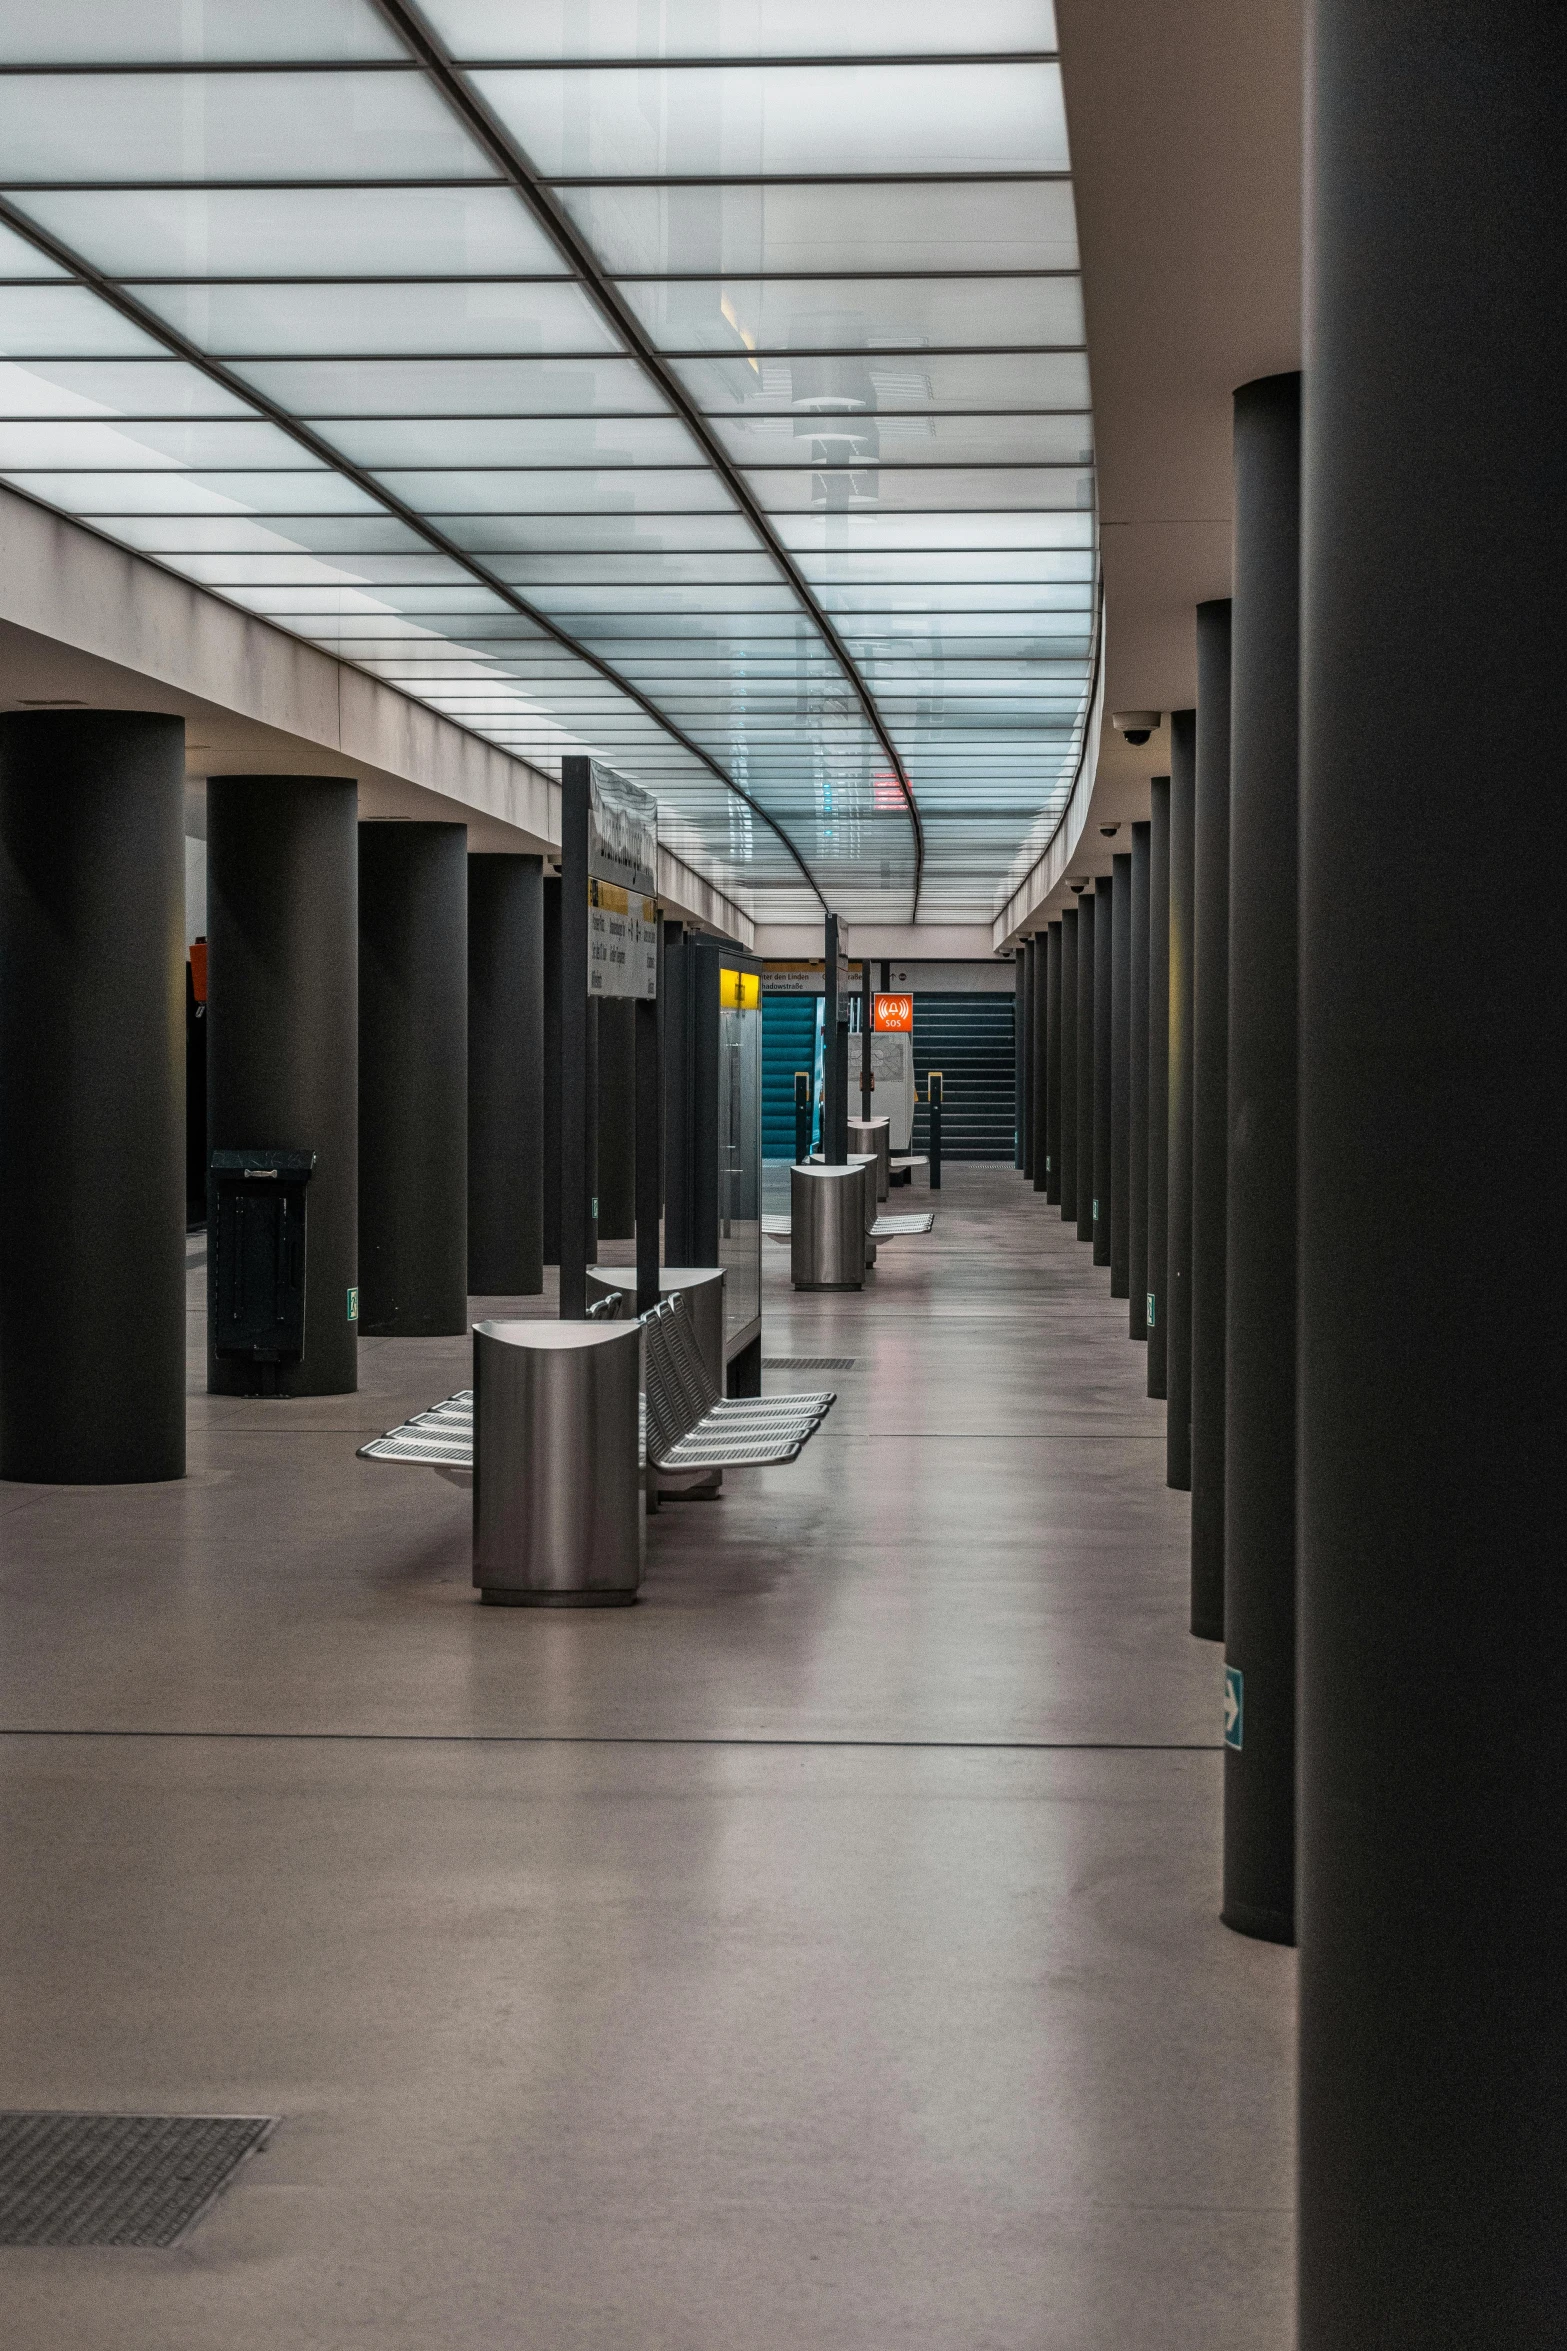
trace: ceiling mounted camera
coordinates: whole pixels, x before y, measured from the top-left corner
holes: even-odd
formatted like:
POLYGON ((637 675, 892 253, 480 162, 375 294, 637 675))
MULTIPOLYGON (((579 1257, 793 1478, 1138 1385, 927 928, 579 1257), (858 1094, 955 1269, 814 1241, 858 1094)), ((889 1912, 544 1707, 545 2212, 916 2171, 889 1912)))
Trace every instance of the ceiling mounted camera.
POLYGON ((1102 837, 1113 838, 1118 834, 1120 828, 1118 822, 1100 826, 1102 837))
POLYGON ((1112 727, 1124 735, 1127 744, 1140 747, 1148 741, 1152 733, 1160 727, 1162 715, 1159 711, 1127 711, 1112 713, 1112 727))
POLYGON ((1071 880, 1068 886, 1074 894, 1082 894, 1088 885, 1085 880, 1071 880))

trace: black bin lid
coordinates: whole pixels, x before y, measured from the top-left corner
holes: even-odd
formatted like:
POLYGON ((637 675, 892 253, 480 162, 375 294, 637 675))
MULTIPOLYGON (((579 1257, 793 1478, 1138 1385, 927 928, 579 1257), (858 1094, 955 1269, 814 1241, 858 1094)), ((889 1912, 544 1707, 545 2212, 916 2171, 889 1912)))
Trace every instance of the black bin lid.
POLYGON ((215 1149, 210 1156, 210 1168, 215 1177, 232 1181, 260 1177, 295 1183, 307 1182, 316 1164, 316 1154, 312 1151, 293 1149, 258 1149, 215 1149))

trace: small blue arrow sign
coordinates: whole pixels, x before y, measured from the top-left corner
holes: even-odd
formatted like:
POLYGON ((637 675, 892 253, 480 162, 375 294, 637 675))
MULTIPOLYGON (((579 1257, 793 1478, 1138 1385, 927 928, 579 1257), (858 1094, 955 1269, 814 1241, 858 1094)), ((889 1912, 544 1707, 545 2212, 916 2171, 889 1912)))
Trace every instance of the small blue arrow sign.
POLYGON ((1238 1751, 1242 1749, 1244 1720, 1243 1675, 1240 1668, 1226 1666, 1224 1684, 1224 1739, 1226 1746, 1238 1751))

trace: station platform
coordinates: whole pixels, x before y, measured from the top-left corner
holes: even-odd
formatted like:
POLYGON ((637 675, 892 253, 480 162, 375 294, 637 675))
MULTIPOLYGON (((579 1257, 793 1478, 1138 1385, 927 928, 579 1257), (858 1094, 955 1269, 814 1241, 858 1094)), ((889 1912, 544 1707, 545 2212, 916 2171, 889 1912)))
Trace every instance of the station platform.
POLYGON ((0 1662, 7 2029, 0 2039, 0 2106, 277 2115, 275 2133, 183 2249, 134 2255, 0 2248, 9 2340, 86 2351, 202 2351, 255 2339, 281 2351, 363 2342, 379 2351, 887 2351, 1123 2351, 1281 2351, 1290 2338, 1293 1954, 1219 1925, 1220 1653, 1187 1635, 1187 1498, 1164 1485, 1164 1408, 1144 1396, 1144 1359, 1069 1228, 1008 1168, 949 1164, 934 1234, 883 1256, 861 1295, 794 1294, 783 1251, 764 1251, 764 1388, 833 1386, 839 1405, 793 1468, 732 1475, 720 1500, 673 1503, 651 1521, 641 1604, 577 1615, 481 1610, 471 1589, 467 1500, 440 1480, 356 1461, 356 1445, 469 1376, 466 1340, 363 1340, 358 1396, 263 1404, 204 1394, 202 1244, 191 1243, 190 1475, 183 1485, 0 1491, 0 1560, 11 1636, 0 1662))

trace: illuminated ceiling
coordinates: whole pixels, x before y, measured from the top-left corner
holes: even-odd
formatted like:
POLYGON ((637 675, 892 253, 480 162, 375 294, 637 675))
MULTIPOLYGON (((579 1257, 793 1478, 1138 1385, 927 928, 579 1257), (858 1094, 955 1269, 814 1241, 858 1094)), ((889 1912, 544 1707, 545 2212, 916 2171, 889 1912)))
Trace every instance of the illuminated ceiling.
POLYGON ((985 921, 1049 834, 1077 769, 1092 668, 1098 579, 1092 438, 1073 202, 1051 9, 1030 0, 562 0, 270 0, 81 0, 6 14, 0 60, 0 479, 374 674, 548 772, 584 748, 655 791, 665 840, 762 919, 985 921))

